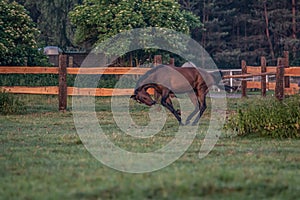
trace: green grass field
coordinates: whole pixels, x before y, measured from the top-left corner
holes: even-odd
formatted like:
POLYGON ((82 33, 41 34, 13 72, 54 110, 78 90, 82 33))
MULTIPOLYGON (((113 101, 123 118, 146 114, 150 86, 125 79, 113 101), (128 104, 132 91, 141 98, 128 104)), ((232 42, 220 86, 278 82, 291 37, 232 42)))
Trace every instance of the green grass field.
MULTIPOLYGON (((0 172, 1 176, 0 189, 0 199, 156 199, 297 199, 300 195, 300 140, 250 137, 239 137, 225 131, 214 148, 206 158, 199 160, 198 155, 209 117, 209 109, 201 120, 201 127, 193 143, 184 155, 171 165, 156 172, 140 174, 133 174, 123 173, 107 167, 95 159, 85 148, 76 132, 71 111, 63 113, 57 112, 57 96, 39 96, 19 95, 25 103, 27 110, 25 114, 17 115, 0 116, 0 172)), ((151 143, 155 141, 155 148, 168 142, 173 136, 173 132, 176 131, 177 122, 170 116, 164 129, 154 139, 136 140, 124 136, 115 124, 110 109, 110 98, 98 98, 96 110, 100 122, 104 128, 106 134, 122 147, 138 151, 151 150, 151 143)), ((147 109, 137 104, 132 111, 132 116, 140 119, 147 118, 147 109)), ((228 100, 229 106, 233 111, 237 104, 242 104, 242 100, 228 100)))

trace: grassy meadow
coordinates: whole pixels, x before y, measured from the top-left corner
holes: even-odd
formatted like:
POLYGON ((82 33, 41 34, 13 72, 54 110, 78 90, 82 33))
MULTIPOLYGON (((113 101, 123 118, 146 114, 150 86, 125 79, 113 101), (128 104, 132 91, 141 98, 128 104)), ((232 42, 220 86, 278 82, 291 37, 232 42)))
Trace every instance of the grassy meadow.
MULTIPOLYGON (((25 104, 26 110, 24 114, 12 115, 0 115, 0 174, 1 178, 0 187, 0 199, 125 199, 297 199, 300 195, 300 139, 276 139, 252 136, 240 137, 233 133, 224 131, 213 150, 203 159, 198 158, 199 151, 210 116, 209 109, 204 113, 197 135, 188 150, 175 162, 167 167, 155 172, 140 174, 132 174, 120 172, 105 166, 95 159, 85 148, 77 134, 71 110, 71 97, 69 101, 69 110, 65 112, 57 112, 58 101, 56 96, 25 95, 17 95, 25 104)), ((175 119, 170 114, 162 131, 151 139, 142 139, 136 140, 124 135, 114 122, 110 107, 110 98, 96 98, 96 105, 97 117, 106 134, 122 148, 138 151, 150 151, 163 145, 171 140, 178 127, 175 119), (151 148, 152 144, 157 145, 151 148)), ((132 118, 148 120, 147 108, 132 102, 132 118)), ((228 99, 229 112, 233 112, 239 106, 243 106, 243 100, 237 99, 228 99)))

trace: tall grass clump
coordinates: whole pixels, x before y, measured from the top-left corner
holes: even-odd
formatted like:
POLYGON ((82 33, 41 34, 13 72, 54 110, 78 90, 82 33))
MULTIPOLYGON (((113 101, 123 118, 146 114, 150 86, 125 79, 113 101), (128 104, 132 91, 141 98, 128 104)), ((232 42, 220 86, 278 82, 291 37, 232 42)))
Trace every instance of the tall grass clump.
POLYGON ((225 126, 226 129, 234 131, 240 136, 252 135, 254 134, 260 136, 276 138, 300 138, 300 96, 295 96, 284 99, 286 100, 280 102, 274 98, 251 99, 247 100, 245 104, 237 109, 229 118, 225 126))
POLYGON ((0 90, 0 114, 4 115, 9 114, 19 114, 25 111, 26 110, 23 102, 22 102, 13 94, 6 92, 2 90, 0 90))

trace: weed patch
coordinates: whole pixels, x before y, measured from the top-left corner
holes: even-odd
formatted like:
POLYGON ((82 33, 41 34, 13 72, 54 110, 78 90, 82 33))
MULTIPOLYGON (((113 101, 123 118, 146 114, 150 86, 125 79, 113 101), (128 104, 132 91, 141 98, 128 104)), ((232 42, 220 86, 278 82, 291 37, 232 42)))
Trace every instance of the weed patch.
POLYGON ((244 105, 240 107, 230 116, 228 121, 225 126, 226 129, 235 131, 238 135, 242 136, 254 134, 261 136, 269 136, 275 138, 300 138, 300 100, 299 96, 295 96, 286 99, 282 102, 277 101, 275 98, 257 99, 250 99, 245 101, 244 105))
POLYGON ((15 95, 8 93, 4 91, 0 91, 0 114, 5 114, 3 115, 10 114, 18 114, 22 113, 26 110, 24 105, 15 95))

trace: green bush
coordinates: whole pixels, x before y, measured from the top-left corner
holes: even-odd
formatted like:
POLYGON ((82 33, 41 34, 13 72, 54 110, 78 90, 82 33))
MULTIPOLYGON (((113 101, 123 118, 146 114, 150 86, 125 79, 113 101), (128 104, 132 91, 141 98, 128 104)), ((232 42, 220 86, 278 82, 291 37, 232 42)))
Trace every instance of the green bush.
MULTIPOLYGON (((58 74, 0 74, 0 86, 25 86, 29 87, 42 86, 58 86, 58 74)), ((100 88, 114 88, 116 84, 119 80, 115 75, 102 75, 98 82, 97 87, 100 88)), ((96 83, 93 82, 96 80, 98 75, 81 75, 80 81, 82 81, 81 86, 86 87, 92 86, 96 83)), ((122 79, 118 86, 124 88, 134 88, 136 80, 132 78, 126 76, 126 77, 122 79)), ((70 88, 74 85, 75 79, 77 75, 67 75, 67 84, 70 88)))
POLYGON ((25 86, 29 87, 38 86, 57 86, 58 84, 58 75, 56 74, 1 74, 0 77, 0 85, 3 86, 25 86))
POLYGON ((257 100, 248 100, 243 107, 237 109, 237 111, 230 116, 225 126, 225 129, 235 131, 239 136, 243 136, 253 134, 260 136, 264 136, 276 138, 300 138, 300 99, 298 95, 294 97, 286 98, 283 102, 279 102, 274 98, 265 98, 257 100))
POLYGON ((10 93, 8 93, 4 91, 0 91, 0 114, 12 114, 21 113, 25 111, 26 110, 23 103, 14 95, 10 93))

